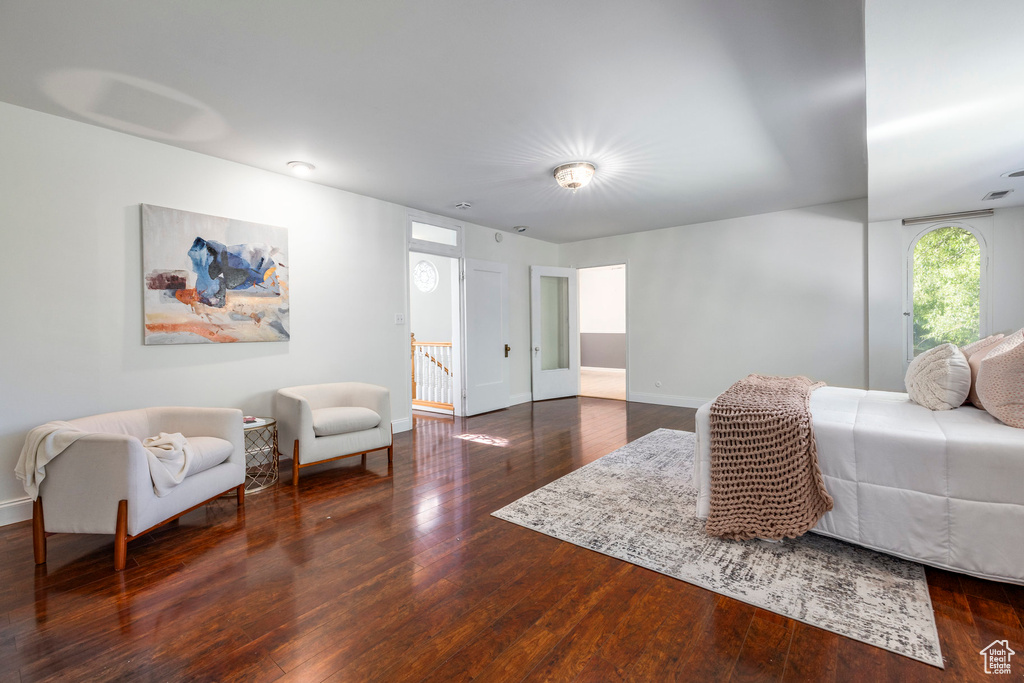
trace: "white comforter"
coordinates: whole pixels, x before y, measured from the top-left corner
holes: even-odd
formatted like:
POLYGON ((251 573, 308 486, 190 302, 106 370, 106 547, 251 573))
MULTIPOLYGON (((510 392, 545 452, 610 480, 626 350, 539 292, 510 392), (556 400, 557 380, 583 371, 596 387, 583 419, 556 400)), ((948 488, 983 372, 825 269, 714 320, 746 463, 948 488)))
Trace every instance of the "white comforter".
MULTIPOLYGON (((819 461, 828 491, 834 498, 835 508, 823 517, 813 531, 923 563, 983 577, 1024 584, 1024 430, 1006 426, 981 409, 969 407, 933 412, 910 401, 906 394, 822 386, 812 394, 810 405, 819 461)), ((698 517, 708 516, 710 491, 709 403, 698 410, 695 482, 698 488, 698 517)))

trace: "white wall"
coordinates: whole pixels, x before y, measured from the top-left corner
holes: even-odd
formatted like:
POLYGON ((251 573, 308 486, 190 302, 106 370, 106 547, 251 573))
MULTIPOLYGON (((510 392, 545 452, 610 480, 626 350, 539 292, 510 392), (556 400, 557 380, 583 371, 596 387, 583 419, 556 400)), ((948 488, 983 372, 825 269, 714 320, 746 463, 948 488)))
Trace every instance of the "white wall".
POLYGON ((581 269, 578 274, 579 278, 579 330, 581 334, 594 333, 618 333, 622 334, 626 333, 625 269, 623 265, 581 269))
POLYGON ((990 266, 992 270, 992 331, 1008 333, 1024 328, 1024 264, 1024 206, 1005 209, 997 209, 993 218, 994 233, 990 266))
POLYGON ((904 391, 904 342, 902 261, 904 256, 901 233, 902 228, 901 221, 881 221, 868 224, 868 323, 869 355, 869 385, 871 389, 891 391, 904 391))
MULTIPOLYGON (((904 290, 903 269, 911 233, 916 234, 922 226, 903 226, 901 220, 870 222, 868 230, 869 335, 870 388, 904 392, 905 361, 903 301, 904 290)), ((992 218, 966 222, 983 231, 989 246, 989 289, 990 333, 1002 332, 1009 333, 1024 327, 1024 244, 1024 206, 997 210, 992 218)))
POLYGON ((416 335, 417 342, 451 342, 453 329, 452 302, 452 279, 451 274, 453 258, 414 252, 410 252, 409 259, 410 292, 409 297, 410 317, 410 331, 416 335), (420 261, 426 261, 434 265, 438 274, 437 288, 427 293, 420 290, 412 279, 413 270, 420 261))
POLYGON ((627 364, 626 323, 626 275, 624 263, 604 267, 583 268, 578 271, 579 295, 580 364, 584 367, 593 367, 625 369, 627 364))
POLYGON ((748 373, 783 375, 803 374, 833 385, 863 387, 866 383, 866 313, 865 252, 866 200, 853 201, 561 245, 562 265, 582 267, 626 260, 628 272, 629 400, 694 406, 712 398, 748 373))
MULTIPOLYGON (((33 111, 0 103, 0 209, 8 296, 5 301, 6 327, 0 346, 3 363, 0 397, 0 471, 0 520, 0 524, 27 518, 30 510, 13 470, 27 430, 44 422, 136 407, 169 404, 237 407, 250 414, 269 414, 273 392, 280 387, 314 382, 358 380, 389 386, 398 430, 410 409, 408 325, 394 325, 394 315, 406 311, 408 208, 33 111), (143 347, 140 202, 289 228, 292 341, 275 343, 157 346, 143 347)), ((511 263, 513 345, 523 356, 512 361, 512 392, 529 392, 527 265, 557 263, 557 247, 513 234, 497 245, 492 230, 464 224, 468 255, 511 263)))

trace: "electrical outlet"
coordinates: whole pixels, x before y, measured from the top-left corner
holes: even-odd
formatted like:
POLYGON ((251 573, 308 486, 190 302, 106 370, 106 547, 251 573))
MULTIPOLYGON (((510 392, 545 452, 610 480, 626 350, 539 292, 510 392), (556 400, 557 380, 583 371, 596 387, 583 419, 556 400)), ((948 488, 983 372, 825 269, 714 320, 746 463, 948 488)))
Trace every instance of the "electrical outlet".
POLYGON ((405 325, 405 315, 402 313, 396 313, 394 317, 394 321, 395 325, 405 325))

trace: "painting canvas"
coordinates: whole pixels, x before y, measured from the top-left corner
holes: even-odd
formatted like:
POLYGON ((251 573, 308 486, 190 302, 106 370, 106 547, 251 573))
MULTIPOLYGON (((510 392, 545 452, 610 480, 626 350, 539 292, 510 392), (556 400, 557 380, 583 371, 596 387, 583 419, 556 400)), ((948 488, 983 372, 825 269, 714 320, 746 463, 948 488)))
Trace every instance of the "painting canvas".
POLYGON ((171 344, 282 341, 289 340, 289 305, 287 231, 282 228, 142 204, 144 297, 144 340, 147 345, 171 344))

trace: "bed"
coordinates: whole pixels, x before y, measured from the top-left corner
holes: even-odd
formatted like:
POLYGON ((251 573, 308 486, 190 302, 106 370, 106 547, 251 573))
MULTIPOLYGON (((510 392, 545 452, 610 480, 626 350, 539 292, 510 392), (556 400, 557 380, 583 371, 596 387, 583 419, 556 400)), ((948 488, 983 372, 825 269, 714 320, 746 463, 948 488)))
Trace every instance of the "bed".
MULTIPOLYGON (((819 462, 827 489, 834 499, 834 509, 820 520, 813 532, 937 567, 989 579, 1024 584, 1024 429, 1009 427, 982 410, 967 406, 948 411, 932 411, 910 401, 907 394, 823 386, 812 393, 810 405, 819 462)), ((694 477, 698 491, 697 516, 707 518, 710 502, 710 403, 701 407, 696 414, 697 446, 694 477)))

